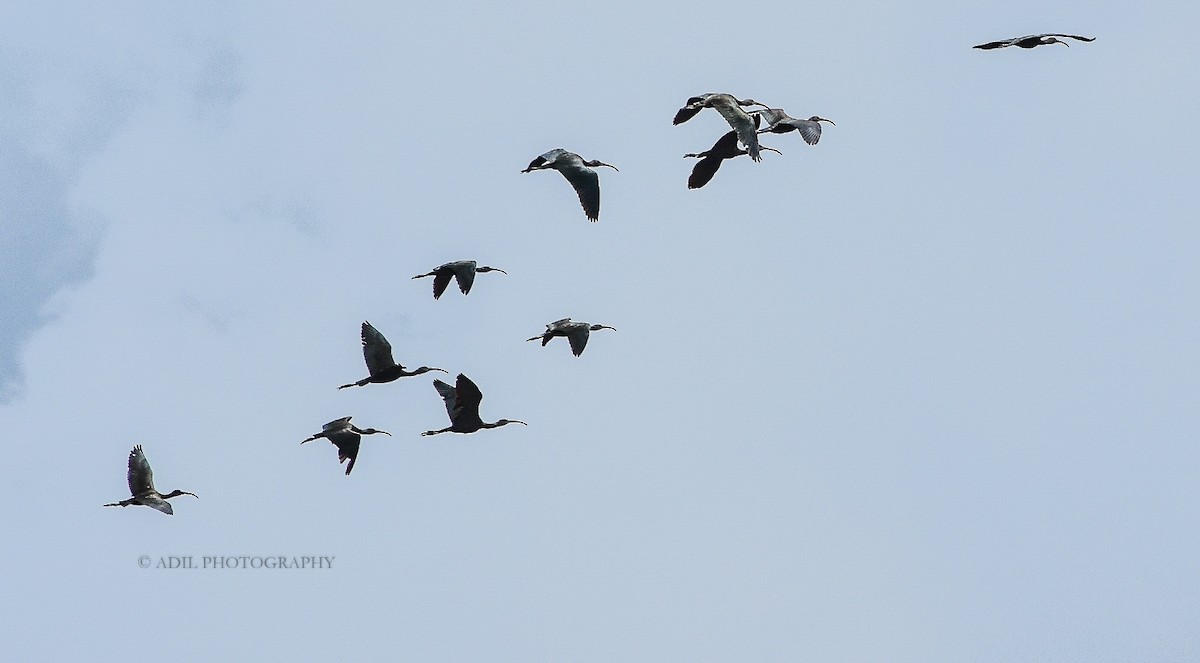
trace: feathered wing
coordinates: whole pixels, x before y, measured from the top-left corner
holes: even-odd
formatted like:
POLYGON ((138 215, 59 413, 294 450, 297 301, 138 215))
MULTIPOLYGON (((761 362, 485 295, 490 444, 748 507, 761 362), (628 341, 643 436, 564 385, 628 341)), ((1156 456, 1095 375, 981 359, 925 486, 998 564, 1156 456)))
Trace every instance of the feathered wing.
POLYGON ((689 105, 679 109, 673 119, 673 125, 678 125, 689 120, 702 110, 702 106, 694 106, 689 105))
POLYGON ((338 450, 339 464, 349 460, 345 471, 345 475, 349 475, 354 467, 361 443, 361 436, 353 433, 347 433, 347 434, 330 437, 330 439, 336 446, 338 450))
POLYGON ((168 515, 173 515, 173 508, 170 503, 156 496, 148 496, 140 499, 141 504, 155 509, 168 515))
POLYGON ((819 140, 821 136, 821 127, 819 122, 810 120, 797 120, 794 125, 806 143, 810 145, 815 145, 819 140))
POLYGON ((580 326, 568 332, 567 336, 573 355, 580 356, 586 345, 591 332, 587 326, 580 326))
POLYGON ((140 496, 155 490, 153 482, 153 473, 140 444, 136 445, 129 454, 127 478, 130 491, 133 496, 140 496))
POLYGON ((576 192, 587 217, 590 221, 597 222, 600 209, 600 191, 598 174, 589 168, 581 167, 560 171, 570 183, 576 192))
POLYGON ((454 387, 436 378, 433 382, 435 388, 444 401, 448 416, 453 423, 457 403, 457 393, 454 387))
POLYGON ((465 295, 469 293, 476 275, 476 264, 472 261, 465 265, 456 265, 454 271, 460 291, 465 295))
POLYGON ((1010 40, 1001 40, 973 46, 972 48, 989 50, 1008 46, 1013 42, 1010 40))
POLYGON ((390 344, 384 336, 368 322, 363 321, 361 331, 364 358, 369 372, 372 375, 390 368, 395 365, 390 344))
POLYGON ((712 179, 719 168, 723 159, 716 157, 710 156, 702 159, 696 163, 688 179, 688 189, 695 189, 703 187, 712 179))
POLYGON ((735 104, 723 104, 714 106, 737 133, 738 138, 745 147, 752 160, 761 161, 760 149, 755 124, 747 113, 735 104))
POLYGON ((452 271, 448 269, 438 271, 434 274, 433 287, 433 292, 435 300, 439 298, 443 294, 454 275, 452 271))
POLYGON ((453 423, 462 423, 479 424, 483 422, 479 415, 479 406, 483 397, 481 392, 475 384, 461 372, 457 377, 455 389, 456 397, 453 411, 450 415, 453 423))

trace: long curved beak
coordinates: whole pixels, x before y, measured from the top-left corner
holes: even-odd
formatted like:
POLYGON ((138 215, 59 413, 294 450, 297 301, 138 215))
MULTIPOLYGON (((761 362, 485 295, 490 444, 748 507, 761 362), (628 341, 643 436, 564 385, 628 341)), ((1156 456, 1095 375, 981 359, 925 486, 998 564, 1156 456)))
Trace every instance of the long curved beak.
POLYGON ((439 371, 449 375, 449 373, 447 370, 439 368, 432 368, 429 370, 434 371, 439 371))
POLYGON ((525 422, 517 420, 507 420, 511 423, 517 423, 528 426, 529 425, 525 422))
POLYGON ((782 155, 782 152, 774 148, 769 147, 765 146, 760 146, 760 149, 765 150, 773 151, 774 152, 782 155))
POLYGON ((601 162, 599 165, 602 166, 606 166, 611 168, 619 172, 619 169, 613 165, 601 162))
POLYGON ((391 436, 393 435, 389 432, 381 430, 376 431, 379 433, 385 434, 389 436, 391 436))
POLYGON ((183 494, 192 496, 198 499, 198 495, 185 491, 179 491, 183 494))
POLYGON ((822 118, 824 121, 828 122, 832 125, 836 126, 836 123, 831 120, 822 118))
POLYGON ((505 270, 498 268, 494 268, 493 266, 492 271, 497 271, 507 275, 507 273, 505 270))

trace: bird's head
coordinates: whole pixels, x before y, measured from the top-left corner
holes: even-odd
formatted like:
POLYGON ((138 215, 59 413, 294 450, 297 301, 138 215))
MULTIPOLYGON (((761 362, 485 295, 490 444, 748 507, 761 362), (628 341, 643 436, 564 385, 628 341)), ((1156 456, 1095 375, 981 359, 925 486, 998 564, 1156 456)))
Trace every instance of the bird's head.
POLYGON ((615 327, 608 326, 600 324, 594 324, 589 327, 590 331, 598 331, 602 329, 608 329, 616 331, 615 327))
POLYGON ((830 123, 832 125, 836 126, 836 124, 831 120, 814 115, 809 118, 810 121, 816 122, 820 122, 822 121, 830 123))
POLYGON ((499 268, 495 268, 490 266, 481 266, 476 269, 476 271, 481 273, 486 272, 490 272, 494 271, 506 274, 508 273, 504 270, 499 268))
POLYGON ((163 496, 164 499, 169 498, 175 497, 183 495, 189 495, 198 498, 198 496, 193 493, 188 492, 177 489, 168 494, 163 496))
POLYGON ((585 165, 593 168, 602 166, 606 166, 618 171, 620 171, 615 166, 597 160, 585 161, 584 164, 585 165))
POLYGON ((375 434, 385 434, 391 436, 389 432, 372 428, 359 430, 360 434, 366 435, 375 434))
POLYGON ((1046 37, 1042 43, 1046 45, 1057 43, 1069 47, 1069 43, 1066 42, 1055 37, 1046 37))
POLYGON ((741 100, 738 102, 740 106, 761 106, 764 108, 769 108, 769 105, 747 98, 749 99, 741 100))
POLYGON ((438 371, 448 374, 448 372, 444 369, 432 367, 422 366, 413 371, 412 375, 417 375, 427 373, 427 372, 438 371))
POLYGON ((529 425, 524 422, 517 420, 500 419, 495 424, 497 427, 509 424, 516 424, 529 425))

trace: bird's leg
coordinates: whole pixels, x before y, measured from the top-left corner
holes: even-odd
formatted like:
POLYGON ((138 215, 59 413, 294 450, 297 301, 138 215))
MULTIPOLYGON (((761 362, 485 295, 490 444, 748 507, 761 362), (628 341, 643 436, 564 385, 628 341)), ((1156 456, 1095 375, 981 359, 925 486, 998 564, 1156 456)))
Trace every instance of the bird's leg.
POLYGON ((452 431, 452 426, 443 429, 426 431, 421 433, 421 436, 429 436, 443 433, 452 431))
POLYGON ((130 505, 136 504, 135 499, 131 498, 132 499, 125 500, 115 503, 104 504, 103 506, 107 507, 116 506, 126 507, 130 505))
POLYGON ((363 386, 371 382, 370 376, 359 381, 339 386, 338 389, 342 389, 354 386, 363 386))

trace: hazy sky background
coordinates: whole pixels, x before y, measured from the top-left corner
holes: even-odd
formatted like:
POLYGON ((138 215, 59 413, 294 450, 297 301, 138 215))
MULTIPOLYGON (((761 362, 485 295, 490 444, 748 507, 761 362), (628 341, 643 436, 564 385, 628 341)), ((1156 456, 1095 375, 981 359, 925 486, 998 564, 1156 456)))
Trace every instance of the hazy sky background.
POLYGON ((1200 9, 1185 3, 666 3, 356 4, 7 3, 0 8, 0 420, 11 442, 0 475, 0 512, 6 525, 0 609, 4 660, 275 659, 543 661, 1176 661, 1200 659, 1199 247, 1196 182, 1200 9), (720 90, 837 122, 813 148, 793 134, 763 138, 784 154, 728 161, 707 188, 687 191, 688 153, 706 149, 728 128, 713 110, 675 127, 670 118, 689 96, 720 90), (339 392, 335 386, 366 376, 357 334, 364 319, 388 336, 400 362, 465 372, 482 387, 484 419, 519 418, 531 425, 423 439, 418 432, 449 425, 429 375, 339 392), (569 185, 555 172, 519 174, 532 158, 557 146, 603 161, 601 220, 588 224, 569 185), (334 556, 332 570, 173 570, 137 567, 141 556, 334 556), (126 496, 125 456, 142 443, 160 490, 185 489, 172 518, 146 508, 101 509, 126 496), (367 437, 350 478, 328 442, 297 443, 344 415, 396 435, 367 437), (508 269, 478 276, 473 293, 432 300, 429 281, 409 277, 461 258, 508 269), (611 325, 576 359, 561 339, 544 348, 523 341, 565 316, 611 325), (975 43, 1047 31, 1097 36, 1095 43, 979 52, 975 43))

